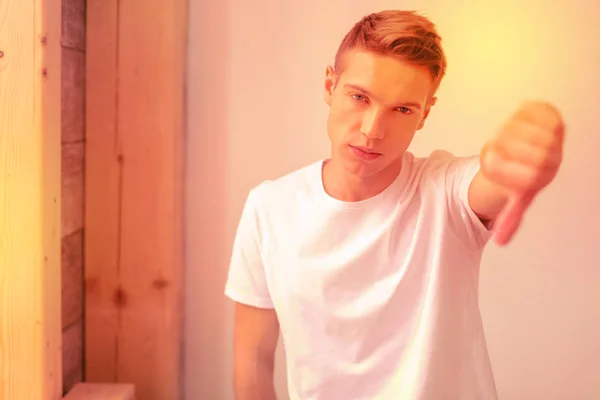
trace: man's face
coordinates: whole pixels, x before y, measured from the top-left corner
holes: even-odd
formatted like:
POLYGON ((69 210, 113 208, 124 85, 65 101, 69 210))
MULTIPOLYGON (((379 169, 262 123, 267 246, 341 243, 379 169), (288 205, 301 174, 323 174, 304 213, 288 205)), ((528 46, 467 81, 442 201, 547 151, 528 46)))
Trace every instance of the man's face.
POLYGON ((429 72, 426 68, 417 67, 390 56, 383 56, 361 51, 349 51, 342 57, 343 70, 338 73, 328 66, 325 84, 325 100, 330 107, 328 121, 328 134, 332 143, 332 160, 341 164, 346 171, 360 178, 371 177, 393 165, 397 166, 399 161, 411 142, 416 131, 422 128, 430 108, 436 100, 432 97, 433 81, 429 72))

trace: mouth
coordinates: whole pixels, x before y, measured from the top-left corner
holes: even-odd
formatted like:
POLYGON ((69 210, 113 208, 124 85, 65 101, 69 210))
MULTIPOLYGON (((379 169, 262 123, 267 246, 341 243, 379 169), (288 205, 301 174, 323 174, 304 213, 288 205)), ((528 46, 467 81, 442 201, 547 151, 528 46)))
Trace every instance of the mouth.
POLYGON ((351 146, 353 145, 349 146, 360 151, 367 154, 379 155, 383 155, 381 153, 374 151, 374 150, 367 147, 361 146, 351 146))
POLYGON ((354 155, 361 160, 370 161, 374 160, 382 156, 382 154, 371 149, 367 147, 361 146, 354 146, 350 145, 349 147, 354 155))

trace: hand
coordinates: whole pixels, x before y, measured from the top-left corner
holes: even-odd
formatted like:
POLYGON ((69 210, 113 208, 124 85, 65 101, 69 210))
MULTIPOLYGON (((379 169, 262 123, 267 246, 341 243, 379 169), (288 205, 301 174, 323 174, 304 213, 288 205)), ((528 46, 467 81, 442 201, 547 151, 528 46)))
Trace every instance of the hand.
POLYGON ((548 103, 532 102, 525 104, 514 113, 503 126, 496 137, 484 145, 481 154, 482 173, 491 181, 506 189, 509 195, 506 204, 496 220, 494 227, 495 240, 500 246, 509 242, 519 227, 525 212, 539 191, 550 183, 556 175, 561 164, 564 136, 564 123, 558 110, 548 103))

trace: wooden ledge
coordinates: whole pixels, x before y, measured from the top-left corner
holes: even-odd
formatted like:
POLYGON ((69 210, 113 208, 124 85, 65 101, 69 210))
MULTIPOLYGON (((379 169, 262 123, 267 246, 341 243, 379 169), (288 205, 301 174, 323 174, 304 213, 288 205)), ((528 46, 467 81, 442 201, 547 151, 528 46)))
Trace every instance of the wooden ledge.
POLYGON ((133 384, 117 383, 77 383, 62 400, 135 400, 135 392, 133 384))

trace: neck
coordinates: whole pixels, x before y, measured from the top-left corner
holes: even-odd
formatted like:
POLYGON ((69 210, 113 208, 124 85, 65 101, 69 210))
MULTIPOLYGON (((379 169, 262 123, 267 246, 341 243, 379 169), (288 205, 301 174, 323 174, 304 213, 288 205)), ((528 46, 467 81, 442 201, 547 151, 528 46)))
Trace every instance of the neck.
POLYGON ((323 184, 325 192, 332 197, 341 201, 353 202, 362 201, 373 197, 382 192, 394 182, 400 172, 402 164, 402 156, 383 170, 373 175, 365 177, 356 176, 345 170, 343 166, 333 158, 325 162, 323 167, 322 174, 323 184))

